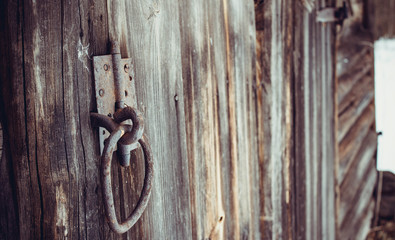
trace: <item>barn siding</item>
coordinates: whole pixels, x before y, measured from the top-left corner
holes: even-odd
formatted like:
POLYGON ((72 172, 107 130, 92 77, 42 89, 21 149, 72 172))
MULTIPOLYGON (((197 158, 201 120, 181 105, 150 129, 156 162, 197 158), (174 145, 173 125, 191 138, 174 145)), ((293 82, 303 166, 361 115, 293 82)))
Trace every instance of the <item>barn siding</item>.
POLYGON ((238 1, 208 2, 200 1, 179 1, 180 17, 182 69, 184 93, 189 170, 191 197, 193 235, 195 239, 259 239, 259 188, 258 159, 256 153, 255 97, 253 90, 255 75, 255 31, 253 5, 252 0, 248 4, 238 1))
MULTIPOLYGON (((362 32, 353 39, 339 38, 337 64, 335 70, 335 24, 316 23, 316 10, 336 4, 331 0, 275 0, 255 1, 255 14, 252 1, 92 1, 13 1, 1 3, 1 17, 8 25, 1 25, 1 53, 2 122, 6 128, 5 153, 2 158, 0 183, 4 186, 0 199, 4 210, 0 216, 1 236, 25 239, 41 238, 136 239, 348 239, 355 229, 360 229, 356 236, 364 236, 374 204, 370 197, 376 179, 375 162, 374 97, 372 93, 373 59, 370 39, 362 32), (95 111, 90 55, 108 54, 108 41, 120 39, 122 55, 133 59, 138 102, 137 106, 144 114, 155 161, 155 178, 150 203, 142 218, 127 234, 121 236, 111 233, 104 218, 100 191, 97 132, 90 127, 89 112, 95 111), (89 46, 90 51, 81 55, 81 47, 89 46), (343 65, 346 57, 349 65, 343 65)), ((140 158, 127 170, 113 166, 113 177, 118 215, 126 216, 136 202, 143 173, 140 158)))
MULTIPOLYGON (((48 239, 68 238, 103 239, 259 239, 259 181, 256 137, 255 94, 253 90, 255 78, 255 26, 253 1, 243 2, 233 0, 215 1, 124 1, 100 0, 74 1, 32 1, 13 0, 1 2, 1 29, 1 74, 2 122, 9 132, 6 149, 8 153, 1 166, 1 184, 5 185, 10 180, 11 186, 0 199, 10 210, 8 215, 1 213, 1 228, 6 236, 27 239, 43 238, 48 239), (122 56, 132 58, 137 99, 137 108, 144 114, 145 127, 153 152, 155 169, 151 200, 143 216, 127 234, 120 236, 111 232, 105 220, 100 188, 97 131, 90 124, 89 113, 97 110, 95 105, 91 56, 108 54, 110 40, 120 40, 122 56), (17 207, 11 205, 9 199, 14 196, 17 207), (17 223, 9 227, 8 222, 17 223), (9 176, 15 172, 15 179, 9 176)), ((141 158, 137 155, 130 168, 121 168, 113 160, 112 177, 118 218, 127 216, 137 201, 144 173, 141 158)))
MULTIPOLYGON (((257 106, 259 141, 259 155, 261 183, 261 226, 263 239, 293 238, 298 239, 335 239, 336 230, 335 219, 335 129, 335 101, 334 62, 335 30, 334 25, 317 23, 308 1, 256 1, 257 31, 257 106)), ((334 4, 332 0, 313 3, 315 9, 334 4)))
MULTIPOLYGON (((374 66, 373 33, 372 29, 368 29, 366 24, 368 16, 364 15, 368 2, 352 3, 354 15, 345 21, 343 28, 339 32, 337 39, 337 58, 336 63, 337 71, 336 75, 338 87, 337 100, 337 135, 339 163, 337 177, 338 225, 340 239, 346 239, 365 238, 372 222, 373 212, 375 202, 373 198, 373 191, 377 181, 376 159, 377 137, 375 126, 374 81, 374 66)), ((375 18, 369 16, 370 20, 375 18)))

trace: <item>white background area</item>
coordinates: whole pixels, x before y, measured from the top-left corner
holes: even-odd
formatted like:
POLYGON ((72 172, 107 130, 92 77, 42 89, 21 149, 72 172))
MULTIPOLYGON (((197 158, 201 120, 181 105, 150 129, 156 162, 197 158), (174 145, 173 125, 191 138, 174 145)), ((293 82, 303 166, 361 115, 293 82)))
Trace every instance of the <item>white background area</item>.
POLYGON ((374 48, 375 60, 375 85, 376 119, 376 126, 377 132, 382 132, 383 134, 378 137, 377 168, 380 170, 391 171, 395 174, 395 39, 380 39, 375 42, 374 48))

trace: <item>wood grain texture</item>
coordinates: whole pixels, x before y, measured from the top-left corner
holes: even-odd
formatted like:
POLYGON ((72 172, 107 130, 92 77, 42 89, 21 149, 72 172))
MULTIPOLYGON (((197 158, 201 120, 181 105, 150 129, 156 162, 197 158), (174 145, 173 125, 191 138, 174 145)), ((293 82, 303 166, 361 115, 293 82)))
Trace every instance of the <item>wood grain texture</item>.
MULTIPOLYGON (((9 66, 16 66, 16 72, 5 81, 3 91, 10 89, 4 96, 9 100, 5 110, 8 116, 7 128, 14 132, 10 136, 12 161, 15 167, 19 217, 19 229, 22 239, 46 238, 84 238, 88 239, 131 238, 137 233, 142 237, 157 239, 165 235, 171 235, 181 239, 190 236, 189 211, 188 188, 188 177, 187 164, 184 160, 183 125, 178 123, 180 117, 177 112, 183 113, 183 109, 178 110, 173 98, 177 88, 175 82, 163 83, 170 88, 166 92, 161 85, 161 78, 173 81, 181 80, 181 71, 167 66, 180 66, 180 51, 170 60, 167 56, 177 48, 179 40, 178 30, 168 36, 168 29, 161 27, 163 22, 172 22, 178 27, 178 18, 172 14, 173 5, 164 5, 162 14, 155 25, 153 21, 147 21, 147 14, 152 6, 148 4, 134 8, 136 20, 140 19, 140 33, 134 30, 135 26, 129 26, 118 29, 124 39, 122 52, 124 56, 130 54, 125 46, 130 46, 140 59, 136 58, 136 79, 138 80, 140 109, 148 102, 150 107, 143 108, 147 122, 147 132, 154 147, 154 157, 157 161, 155 179, 165 179, 156 181, 150 205, 144 218, 128 236, 118 236, 110 232, 103 215, 99 176, 99 160, 96 130, 91 130, 89 112, 94 110, 92 77, 89 56, 108 53, 108 29, 112 27, 107 22, 108 16, 117 14, 108 10, 107 2, 60 2, 19 2, 9 6, 9 32, 15 35, 10 54, 16 62, 9 66), (146 41, 154 51, 137 52, 142 39, 137 36, 145 36, 146 41), (158 46, 160 37, 166 32, 169 42, 173 42, 173 49, 168 47, 167 42, 161 43, 167 47, 158 46), (158 230, 152 233, 147 225, 158 230), (85 53, 82 48, 89 45, 89 49, 85 53), (24 7, 33 10, 24 12, 24 7), (161 68, 170 70, 161 72, 161 68), (153 25, 157 30, 152 31, 153 25), (13 15, 13 11, 19 11, 13 15)), ((127 183, 131 176, 124 176, 124 171, 114 171, 113 182, 127 183)), ((121 183, 119 187, 115 187, 116 197, 123 198, 123 194, 136 195, 136 191, 123 192, 121 183)), ((118 211, 125 210, 127 215, 130 211, 119 202, 118 211)), ((128 5, 123 9, 134 9, 128 5)))
POLYGON ((370 106, 368 105, 373 101, 374 93, 371 89, 374 89, 374 83, 371 76, 366 76, 358 83, 346 97, 343 101, 339 103, 339 123, 338 136, 341 141, 366 108, 370 106))
POLYGON ((262 234, 264 239, 270 239, 287 238, 292 236, 291 229, 291 208, 290 197, 291 159, 291 116, 292 52, 292 33, 293 29, 291 25, 293 13, 292 8, 293 3, 289 1, 264 1, 263 6, 264 25, 263 32, 258 35, 259 48, 259 52, 260 59, 258 59, 259 68, 257 83, 257 100, 258 128, 262 136, 258 138, 259 144, 259 150, 260 174, 263 178, 261 184, 261 194, 263 194, 261 202, 261 227, 263 230, 262 234))
POLYGON ((371 224, 374 209, 373 190, 376 184, 377 178, 376 162, 377 138, 375 127, 374 81, 373 30, 364 28, 368 25, 364 19, 367 17, 364 12, 369 1, 351 3, 355 14, 345 21, 343 27, 337 38, 337 66, 338 92, 337 103, 338 111, 337 115, 338 121, 337 132, 338 152, 339 162, 337 176, 337 183, 338 193, 337 198, 339 238, 344 239, 365 238, 371 224))
MULTIPOLYGON (((60 238, 89 239, 203 239, 259 239, 259 183, 257 148, 255 138, 256 128, 254 84, 255 78, 255 27, 253 2, 246 4, 236 1, 210 2, 156 1, 30 1, 15 0, 2 3, 2 19, 9 24, 2 26, 2 69, 2 119, 7 129, 7 159, 1 162, 2 183, 9 182, 1 201, 11 203, 3 206, 18 210, 1 216, 1 228, 5 238, 19 235, 19 239, 56 239, 60 238), (110 231, 104 218, 99 176, 99 153, 97 131, 90 126, 89 113, 95 109, 91 56, 109 54, 109 40, 120 40, 122 56, 133 58, 138 103, 136 107, 143 112, 155 162, 155 174, 151 200, 142 218, 126 235, 118 236, 110 231), (11 227, 5 223, 10 219, 18 223, 11 227)), ((142 183, 144 168, 140 154, 136 152, 130 168, 121 168, 113 160, 112 177, 118 219, 126 218, 137 202, 142 183)))
POLYGON ((354 125, 350 129, 346 136, 342 140, 339 144, 339 156, 340 160, 339 163, 341 168, 339 172, 339 179, 342 179, 343 174, 342 173, 343 169, 348 169, 348 165, 353 158, 358 152, 359 148, 365 137, 371 128, 375 129, 374 128, 374 104, 375 103, 371 102, 369 107, 362 113, 354 125))
MULTIPOLYGON (((335 26, 330 24, 322 24, 316 23, 315 16, 306 11, 297 11, 296 23, 295 50, 294 54, 295 68, 295 153, 296 201, 296 222, 302 222, 302 226, 297 228, 296 232, 298 239, 335 239, 337 232, 335 223, 336 219, 335 202, 335 181, 334 177, 336 162, 335 126, 336 122, 335 114, 336 110, 335 106, 336 84, 334 76, 335 72, 335 47, 335 26)), ((316 1, 316 8, 319 9, 325 6, 333 6, 335 1, 316 1)))
MULTIPOLYGON (((371 77, 373 73, 372 53, 366 45, 340 48, 345 50, 338 59, 348 58, 352 70, 343 65, 336 66, 341 74, 335 82, 335 25, 316 23, 314 9, 335 5, 333 0, 308 1, 272 0, 243 2, 234 0, 212 1, 161 1, 153 0, 135 1, 92 0, 80 1, 37 1, 11 0, 0 3, 0 18, 5 24, 0 25, 0 63, 1 85, 0 114, 5 136, 4 149, 0 164, 0 183, 3 187, 0 196, 0 238, 9 239, 312 239, 335 239, 338 232, 348 234, 348 227, 365 226, 370 215, 371 199, 361 201, 359 197, 370 196, 375 176, 372 166, 375 152, 374 113, 371 77), (150 203, 142 217, 128 233, 119 236, 111 232, 104 217, 99 175, 99 155, 98 132, 90 125, 89 112, 96 111, 91 56, 108 54, 110 40, 120 40, 122 57, 132 57, 137 100, 136 106, 144 115, 146 132, 153 150, 155 173, 150 203), (336 226, 335 186, 340 190, 338 207, 344 210, 336 226), (351 188, 357 188, 353 178, 366 179, 366 184, 346 193, 351 188), (337 166, 341 177, 334 175, 337 166), (349 205, 349 201, 357 202, 356 206, 349 205), (361 48, 365 54, 355 54, 361 48)), ((120 168, 117 161, 113 161, 112 170, 113 191, 118 219, 126 218, 138 201, 144 175, 144 166, 141 152, 134 152, 130 168, 120 168)))
MULTIPOLYGON (((296 197, 295 201, 297 212, 296 221, 303 224, 296 232, 298 238, 305 239, 335 239, 336 234, 335 219, 335 181, 334 177, 335 169, 335 132, 335 120, 334 115, 335 111, 334 50, 334 25, 323 25, 315 22, 315 18, 305 10, 298 13, 296 20, 297 25, 294 56, 295 66, 295 157, 296 197)), ((326 2, 316 2, 319 6, 335 4, 330 1, 326 2)))
MULTIPOLYGON (((263 6, 257 6, 256 11, 262 8, 265 10, 263 25, 259 26, 257 33, 257 107, 259 155, 261 182, 261 228, 264 239, 292 238, 299 239, 334 239, 336 231, 335 226, 335 180, 334 176, 335 156, 335 103, 334 66, 335 62, 334 51, 335 42, 333 25, 317 24, 314 17, 302 2, 276 1, 264 1, 263 6)), ((330 1, 322 1, 322 5, 334 4, 330 1)))
POLYGON ((262 31, 257 31, 257 73, 256 78, 257 114, 258 142, 259 171, 260 179, 259 187, 260 185, 260 224, 261 234, 263 239, 272 239, 272 227, 273 223, 272 212, 272 202, 271 179, 271 170, 272 166, 270 157, 271 153, 271 111, 271 89, 270 72, 268 69, 269 56, 265 50, 265 42, 270 33, 270 29, 269 27, 262 31))
POLYGON ((197 2, 179 2, 180 16, 181 38, 186 125, 191 196, 193 233, 195 239, 259 239, 258 212, 259 191, 257 186, 259 177, 255 170, 258 166, 255 141, 255 119, 252 90, 254 77, 255 49, 255 26, 249 24, 254 19, 252 3, 247 5, 232 1, 224 1, 219 3, 197 2), (247 20, 245 25, 242 20, 247 20))
MULTIPOLYGON (((367 181, 368 174, 375 170, 375 162, 371 161, 374 157, 375 151, 377 149, 373 149, 368 152, 364 152, 362 156, 358 156, 355 161, 356 162, 352 169, 350 169, 346 179, 342 183, 340 187, 341 194, 340 208, 341 209, 339 217, 339 221, 341 224, 345 224, 344 222, 345 218, 349 218, 349 211, 353 208, 355 204, 350 204, 350 202, 356 203, 359 198, 360 190, 366 186, 359 183, 367 181)), ((369 187, 373 191, 374 185, 369 187)), ((368 196, 367 199, 372 199, 372 196, 368 196)), ((374 192, 369 192, 371 194, 374 192)), ((373 182, 376 180, 372 180, 373 182)))

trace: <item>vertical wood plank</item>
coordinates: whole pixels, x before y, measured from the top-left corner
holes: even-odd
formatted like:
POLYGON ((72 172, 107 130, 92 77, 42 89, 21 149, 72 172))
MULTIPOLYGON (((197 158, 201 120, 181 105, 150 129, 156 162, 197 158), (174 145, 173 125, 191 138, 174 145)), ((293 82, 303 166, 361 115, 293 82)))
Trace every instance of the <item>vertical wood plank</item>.
MULTIPOLYGON (((134 58, 136 87, 138 103, 138 107, 144 114, 146 125, 146 132, 149 137, 155 160, 155 171, 152 197, 141 222, 145 238, 158 239, 168 236, 177 239, 188 239, 192 234, 189 192, 188 163, 187 159, 185 122, 181 57, 180 44, 179 15, 177 2, 147 1, 139 1, 129 2, 125 1, 121 8, 125 15, 124 22, 124 28, 120 27, 119 37, 125 40, 126 55, 134 58), (133 15, 129 14, 124 9, 134 13, 133 15)), ((117 14, 116 10, 111 13, 117 14)))
POLYGON ((230 1, 214 3, 191 1, 180 4, 181 45, 182 49, 184 89, 186 123, 190 180, 192 213, 192 223, 194 234, 194 238, 229 239, 259 238, 258 227, 259 216, 252 209, 258 209, 258 188, 254 187, 258 177, 253 171, 257 165, 257 160, 254 156, 255 146, 254 138, 255 132, 253 96, 252 91, 254 76, 255 47, 254 43, 255 39, 253 20, 254 16, 251 12, 252 6, 230 1), (243 20, 252 18, 251 22, 243 20), (219 8, 222 14, 217 14, 219 8))
POLYGON ((291 88, 293 84, 293 72, 292 68, 293 56, 292 48, 293 40, 292 36, 293 32, 292 24, 294 11, 291 9, 294 3, 287 1, 265 1, 263 6, 264 14, 264 27, 263 34, 262 49, 263 54, 262 58, 262 72, 260 85, 263 91, 259 90, 257 96, 262 98, 258 101, 258 106, 262 106, 259 102, 263 102, 263 109, 258 110, 258 114, 262 114, 263 116, 258 117, 258 129, 263 127, 263 133, 259 134, 265 134, 261 140, 267 144, 259 144, 259 148, 264 148, 258 151, 265 154, 260 154, 260 164, 264 163, 262 174, 266 183, 263 185, 270 191, 263 190, 263 203, 261 205, 264 209, 261 221, 261 229, 263 226, 263 239, 270 239, 287 238, 292 236, 291 197, 291 168, 293 164, 291 158, 292 154, 292 117, 291 88), (268 119, 269 123, 263 123, 261 122, 268 119))

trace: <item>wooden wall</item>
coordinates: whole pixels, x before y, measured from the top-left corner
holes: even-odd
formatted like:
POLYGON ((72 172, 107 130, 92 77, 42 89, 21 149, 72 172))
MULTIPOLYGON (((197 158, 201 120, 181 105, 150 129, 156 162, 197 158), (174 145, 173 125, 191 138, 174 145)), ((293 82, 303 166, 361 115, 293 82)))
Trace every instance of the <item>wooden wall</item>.
MULTIPOLYGON (((363 37, 363 48, 340 44, 336 67, 335 49, 336 37, 335 24, 316 23, 316 10, 336 4, 333 0, 274 0, 254 1, 244 1, 231 0, 217 1, 123 1, 101 0, 71 1, 37 1, 11 0, 0 2, 1 31, 0 40, 0 66, 1 86, 0 113, 5 135, 5 150, 0 166, 0 184, 4 186, 0 194, 0 238, 43 239, 73 238, 94 239, 340 239, 356 227, 366 225, 372 201, 361 197, 369 196, 376 174, 371 169, 374 160, 375 144, 374 121, 371 89, 372 53, 363 37), (120 236, 111 232, 105 220, 99 178, 99 152, 97 130, 90 125, 89 112, 96 111, 91 56, 108 54, 110 40, 120 40, 122 56, 133 58, 138 109, 143 112, 155 162, 155 174, 151 200, 142 218, 127 234, 120 236), (347 57, 352 69, 343 69, 341 63, 347 57), (355 216, 366 216, 354 221, 355 216), (335 82, 335 66, 338 72, 335 82)), ((120 169, 115 160, 113 167, 113 182, 118 217, 126 217, 137 201, 144 173, 141 158, 137 153, 130 168, 120 169)))
POLYGON ((335 100, 334 63, 335 29, 333 24, 322 24, 316 22, 314 9, 333 5, 334 1, 271 1, 256 1, 257 45, 257 90, 258 138, 261 185, 261 228, 263 239, 336 239, 335 210, 335 151, 336 147, 335 134, 335 100))
POLYGON ((355 1, 352 6, 354 15, 345 21, 343 27, 339 29, 337 41, 337 70, 336 74, 337 82, 337 113, 338 121, 337 134, 339 165, 337 176, 338 226, 340 239, 364 239, 370 227, 374 211, 375 202, 372 194, 377 181, 376 159, 377 137, 375 126, 374 81, 374 60, 373 35, 370 29, 365 28, 363 11, 365 3, 355 1))
MULTIPOLYGON (((61 239, 65 238, 106 239, 260 239, 259 220, 259 168, 257 152, 255 85, 255 26, 253 1, 128 1, 96 0, 72 1, 33 1, 11 0, 1 2, 1 38, 1 120, 8 133, 6 141, 6 158, 2 160, 0 184, 4 186, 0 205, 8 210, 0 213, 1 238, 38 239, 61 239), (127 234, 120 236, 111 232, 105 219, 99 180, 99 153, 97 131, 90 125, 89 112, 96 111, 91 56, 109 54, 109 41, 120 40, 122 56, 133 58, 138 103, 137 107, 144 115, 147 134, 153 151, 155 171, 151 200, 143 216, 127 234)), ((142 161, 137 155, 130 168, 122 169, 113 161, 113 184, 118 218, 127 216, 136 203, 144 172, 142 161)))

